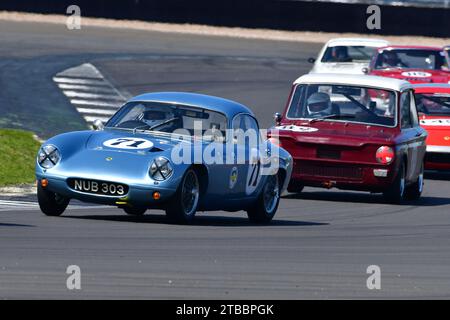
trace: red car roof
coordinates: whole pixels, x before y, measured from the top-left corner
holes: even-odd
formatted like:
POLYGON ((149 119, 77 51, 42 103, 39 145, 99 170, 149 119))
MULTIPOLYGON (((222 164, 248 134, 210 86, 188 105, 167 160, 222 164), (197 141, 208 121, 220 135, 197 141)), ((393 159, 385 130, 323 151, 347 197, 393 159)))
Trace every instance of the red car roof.
POLYGON ((407 45, 389 45, 391 46, 381 47, 377 49, 380 51, 387 49, 418 49, 418 50, 422 49, 429 50, 441 51, 444 49, 440 47, 426 46, 419 46, 413 45, 415 46, 407 45))

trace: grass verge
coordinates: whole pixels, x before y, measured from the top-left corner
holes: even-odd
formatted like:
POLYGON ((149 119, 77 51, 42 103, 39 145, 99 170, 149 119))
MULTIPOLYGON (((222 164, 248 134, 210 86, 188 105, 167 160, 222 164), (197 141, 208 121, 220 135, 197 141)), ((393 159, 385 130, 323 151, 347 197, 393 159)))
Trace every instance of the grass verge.
POLYGON ((0 129, 0 186, 12 185, 17 184, 32 183, 35 179, 34 171, 36 154, 41 144, 33 137, 33 133, 28 131, 9 129, 0 129))

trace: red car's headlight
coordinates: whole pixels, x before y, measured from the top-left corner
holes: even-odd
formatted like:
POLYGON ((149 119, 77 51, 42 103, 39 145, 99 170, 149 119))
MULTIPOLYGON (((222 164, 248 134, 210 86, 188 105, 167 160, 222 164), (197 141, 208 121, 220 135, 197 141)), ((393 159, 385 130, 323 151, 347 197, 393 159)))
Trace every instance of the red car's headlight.
POLYGON ((376 159, 379 163, 384 164, 391 164, 394 159, 395 154, 393 149, 390 147, 387 146, 383 146, 379 148, 378 149, 376 153, 376 159))

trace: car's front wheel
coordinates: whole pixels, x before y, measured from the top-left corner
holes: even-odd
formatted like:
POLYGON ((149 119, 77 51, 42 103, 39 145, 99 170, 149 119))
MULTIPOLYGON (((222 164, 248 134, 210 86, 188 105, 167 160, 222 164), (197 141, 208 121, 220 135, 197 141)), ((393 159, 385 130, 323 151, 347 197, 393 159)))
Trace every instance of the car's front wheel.
POLYGON ((261 193, 252 207, 247 210, 248 217, 250 221, 254 223, 264 224, 270 222, 274 216, 277 210, 279 204, 280 196, 280 192, 279 179, 278 175, 271 175, 273 176, 268 176, 265 183, 261 193))
POLYGON ((405 189, 405 199, 410 200, 415 200, 419 199, 423 191, 424 181, 424 164, 422 164, 420 173, 416 181, 405 189))
POLYGON ((197 174, 194 170, 190 169, 186 171, 186 172, 182 180, 174 197, 166 209, 166 214, 170 221, 177 223, 190 223, 194 218, 198 206, 200 195, 200 187, 199 180, 197 174))
POLYGON ((123 210, 129 215, 137 216, 141 216, 145 214, 146 210, 146 208, 134 207, 125 207, 123 210))
POLYGON ((403 161, 400 166, 396 177, 394 181, 383 194, 385 198, 388 202, 394 203, 398 203, 402 201, 404 199, 406 187, 406 169, 405 164, 403 161))
POLYGON ((58 216, 62 215, 65 210, 70 202, 70 198, 65 198, 58 194, 45 189, 38 183, 37 192, 38 202, 41 210, 45 215, 50 216, 58 216))

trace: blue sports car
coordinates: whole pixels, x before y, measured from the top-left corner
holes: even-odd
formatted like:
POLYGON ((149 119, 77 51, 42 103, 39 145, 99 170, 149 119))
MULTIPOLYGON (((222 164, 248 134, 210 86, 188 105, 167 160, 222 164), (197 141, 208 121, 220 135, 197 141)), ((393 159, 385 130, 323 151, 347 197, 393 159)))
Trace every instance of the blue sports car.
POLYGON ((190 223, 197 211, 223 210, 228 211, 246 210, 251 221, 258 223, 267 223, 271 221, 278 207, 280 195, 286 188, 291 176, 292 159, 288 152, 265 139, 252 112, 247 107, 229 100, 200 94, 167 92, 144 94, 133 98, 126 103, 104 124, 99 121, 94 122, 94 130, 64 133, 51 138, 42 145, 37 155, 36 172, 39 205, 44 214, 59 217, 65 210, 71 198, 87 202, 117 206, 132 215, 143 215, 147 209, 164 209, 168 218, 177 223, 190 223))

